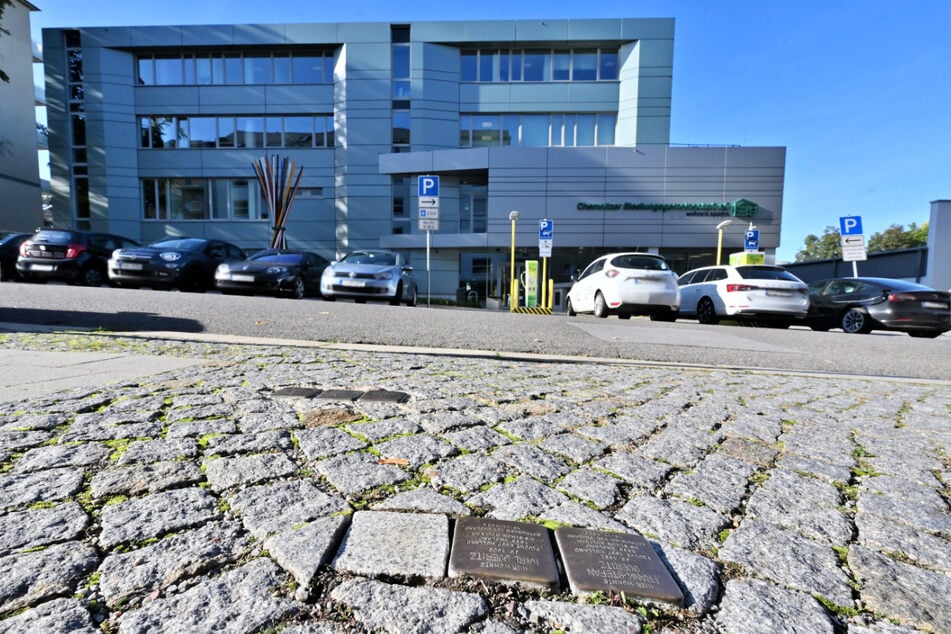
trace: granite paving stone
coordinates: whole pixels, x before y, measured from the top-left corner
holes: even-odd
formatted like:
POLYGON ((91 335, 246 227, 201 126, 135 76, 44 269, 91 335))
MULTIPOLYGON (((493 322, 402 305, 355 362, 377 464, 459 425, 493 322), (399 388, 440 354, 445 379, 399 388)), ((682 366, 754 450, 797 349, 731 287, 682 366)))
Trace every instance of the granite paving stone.
POLYGON ((775 463, 777 467, 790 471, 821 479, 827 482, 845 484, 849 482, 852 476, 851 466, 845 466, 796 454, 787 453, 780 456, 775 463))
POLYGON ((457 454, 458 450, 448 442, 427 434, 418 434, 410 436, 404 436, 373 445, 383 459, 407 460, 411 468, 417 468, 457 454))
POLYGON ((592 463, 593 467, 617 476, 629 483, 643 489, 652 490, 658 488, 672 470, 670 465, 654 460, 649 459, 637 454, 625 451, 618 451, 592 463))
POLYGON ((437 634, 467 631, 469 626, 486 615, 490 609, 485 600, 475 594, 453 591, 439 588, 407 587, 362 579, 351 579, 336 587, 331 594, 332 599, 352 609, 356 620, 368 631, 415 632, 437 634))
POLYGON ((355 435, 366 439, 371 442, 377 442, 389 438, 405 435, 418 433, 422 428, 416 423, 410 420, 401 418, 392 419, 375 422, 367 422, 349 423, 345 425, 346 429, 351 433, 355 435))
POLYGON ((410 479, 410 474, 397 466, 390 464, 381 464, 379 459, 373 455, 362 453, 351 453, 332 457, 314 463, 315 468, 321 473, 332 486, 345 495, 356 495, 371 489, 385 485, 392 486, 410 479))
POLYGON ((423 487, 415 490, 398 493, 383 501, 372 505, 373 510, 388 511, 397 511, 427 513, 439 513, 454 517, 467 516, 471 514, 470 508, 448 496, 439 493, 431 488, 423 487))
POLYGON ((240 634, 263 630, 300 611, 299 605, 278 595, 280 588, 286 584, 286 579, 275 563, 260 557, 212 579, 206 580, 180 593, 158 598, 140 608, 124 612, 118 619, 118 632, 131 634, 148 631, 177 632, 219 632, 225 634, 240 634))
POLYGON ((192 458, 199 456, 198 444, 195 439, 185 438, 167 439, 142 440, 132 441, 118 459, 117 464, 122 465, 134 463, 147 463, 192 458))
MULTIPOLYGON (((43 430, 48 431, 65 424, 69 421, 69 417, 62 413, 27 413, 16 416, 0 418, 0 432, 6 432, 21 433, 25 431, 43 430)), ((7 433, 0 433, 0 447, 6 448, 7 433)))
POLYGON ((486 516, 490 518, 515 521, 526 517, 537 516, 565 502, 569 501, 567 497, 531 478, 522 476, 513 482, 495 485, 483 492, 465 499, 467 504, 487 510, 486 516))
POLYGON ((511 445, 500 447, 492 453, 494 457, 504 462, 521 474, 528 475, 549 482, 568 473, 571 469, 564 461, 534 445, 522 443, 516 443, 511 445))
POLYGON ((328 563, 333 557, 348 525, 350 518, 343 516, 320 518, 302 525, 296 525, 285 531, 272 535, 264 541, 264 548, 275 561, 285 570, 290 573, 302 588, 309 588, 320 567, 328 563))
POLYGON ((309 482, 298 480, 265 485, 251 486, 238 492, 228 500, 232 510, 238 514, 247 530, 260 541, 275 533, 282 532, 322 517, 327 517, 350 509, 345 501, 322 491, 309 482))
POLYGON ((609 446, 605 443, 587 439, 572 433, 561 433, 549 437, 542 440, 539 446, 549 452, 561 456, 579 464, 585 463, 604 454, 609 446))
POLYGON ((20 549, 32 549, 58 542, 80 539, 90 519, 80 505, 73 501, 47 508, 34 508, 12 511, 0 516, 0 555, 4 555, 20 549))
POLYGON ((170 532, 201 525, 218 514, 215 499, 201 488, 187 488, 153 494, 104 507, 101 513, 101 533, 98 540, 102 547, 108 549, 123 543, 135 542, 160 536, 170 532))
POLYGON ((716 561, 705 556, 667 544, 652 541, 651 545, 661 560, 666 566, 684 594, 684 609, 695 615, 705 615, 715 606, 721 590, 719 578, 721 567, 716 561))
POLYGON ((19 474, 0 474, 0 509, 14 506, 58 501, 68 497, 78 492, 82 485, 84 477, 82 469, 63 467, 41 471, 19 474))
POLYGON ((441 436, 454 445, 466 451, 471 452, 487 451, 503 445, 511 444, 512 440, 506 436, 488 427, 472 427, 446 433, 441 436))
POLYGON ((582 605, 575 603, 552 601, 540 601, 535 600, 526 602, 525 607, 534 622, 544 623, 547 630, 561 630, 571 632, 642 632, 644 621, 639 615, 633 614, 621 608, 604 605, 582 605))
POLYGON ((857 541, 861 544, 875 549, 881 552, 891 553, 897 557, 906 558, 912 562, 927 568, 951 574, 951 541, 944 537, 874 514, 860 513, 855 516, 855 523, 858 533, 857 541))
POLYGON ((835 625, 819 602, 806 593, 785 589, 766 582, 753 579, 736 579, 727 582, 720 610, 715 619, 723 631, 738 634, 760 634, 766 632, 778 634, 798 634, 807 632, 811 634, 832 634, 837 631, 835 625))
POLYGON ((731 532, 719 551, 719 559, 744 565, 753 576, 765 578, 783 586, 821 596, 841 607, 852 607, 853 598, 848 576, 840 567, 837 555, 831 546, 812 541, 796 533, 753 519, 745 519, 739 528, 731 532))
POLYGON ((191 462, 177 461, 167 461, 121 467, 100 471, 93 476, 90 482, 90 491, 94 498, 116 495, 128 495, 135 496, 147 493, 153 493, 172 488, 178 488, 199 483, 203 478, 203 474, 197 465, 191 462))
POLYGON ((733 510, 739 507, 745 497, 750 478, 755 472, 755 468, 747 462, 716 453, 705 457, 690 473, 679 473, 670 480, 665 488, 665 492, 690 500, 697 500, 719 512, 727 515, 733 510))
POLYGON ((567 500, 539 514, 539 519, 546 522, 554 522, 558 524, 601 530, 607 530, 621 532, 630 532, 629 528, 604 513, 573 501, 567 500))
POLYGON ((894 519, 910 526, 933 533, 951 536, 951 514, 945 509, 936 508, 930 505, 922 506, 915 501, 874 493, 860 493, 856 505, 858 514, 872 514, 888 519, 894 519))
POLYGON ((109 605, 115 606, 137 596, 143 596, 156 591, 162 591, 189 578, 236 562, 251 550, 251 542, 238 523, 231 522, 211 522, 201 527, 174 534, 149 545, 132 551, 108 555, 103 560, 98 570, 100 574, 100 590, 109 605))
POLYGON ((440 579, 445 576, 449 553, 449 522, 445 515, 435 514, 400 513, 385 511, 359 511, 352 516, 352 521, 332 563, 336 570, 375 578, 384 577, 412 577, 417 576, 429 579, 440 579))
POLYGON ((829 484, 782 469, 775 469, 770 472, 770 478, 749 498, 745 516, 769 522, 800 533, 810 538, 824 541, 836 546, 844 546, 853 537, 853 525, 841 509, 844 501, 836 488, 829 484))
POLYGON ((213 436, 207 439, 205 451, 206 455, 230 456, 240 454, 269 452, 277 450, 286 451, 293 449, 293 442, 290 432, 285 430, 272 430, 255 433, 244 433, 213 436))
POLYGON ((656 460, 661 460, 681 469, 691 469, 704 457, 711 446, 719 442, 720 438, 716 435, 703 430, 687 427, 672 427, 649 439, 639 450, 645 457, 656 460))
POLYGON ((254 434, 278 430, 289 430, 301 427, 301 423, 294 411, 267 411, 263 412, 250 412, 236 416, 237 424, 241 431, 247 434, 254 434))
POLYGON ((590 503, 600 509, 613 505, 617 501, 619 493, 619 480, 602 472, 587 467, 572 471, 556 484, 556 489, 569 495, 590 503))
POLYGON ((170 439, 181 438, 196 438, 213 434, 233 434, 237 432, 237 425, 233 419, 216 419, 174 422, 168 426, 165 437, 170 439))
POLYGON ((56 597, 69 594, 79 580, 94 570, 99 561, 96 549, 90 545, 79 541, 69 541, 38 550, 12 554, 0 558, 0 615, 56 597))
POLYGON ((38 605, 2 622, 4 634, 34 634, 41 633, 96 634, 102 631, 95 627, 90 614, 82 600, 59 598, 38 605))
POLYGON ((283 453, 279 452, 258 454, 248 456, 226 457, 205 460, 203 464, 208 482, 214 491, 223 491, 239 485, 250 485, 293 475, 298 472, 298 466, 283 453))
POLYGON ((11 472, 20 473, 59 467, 92 467, 104 462, 111 452, 110 448, 105 445, 97 443, 83 443, 72 445, 52 445, 30 449, 24 453, 14 466, 11 472))
POLYGON ((718 544, 718 533, 730 523, 727 517, 712 509, 674 498, 666 499, 645 495, 636 495, 625 504, 616 514, 617 519, 647 536, 668 543, 693 550, 706 549, 718 544))
POLYGON ((513 474, 513 469, 505 463, 491 456, 473 453, 447 459, 427 469, 426 474, 432 482, 440 486, 447 486, 465 493, 477 491, 483 486, 498 483, 513 474))
POLYGON ((951 631, 951 612, 948 608, 948 598, 951 594, 951 575, 931 571, 906 563, 897 561, 866 547, 856 546, 849 550, 848 563, 859 584, 862 600, 869 609, 910 627, 941 632, 951 631))
MULTIPOLYGON (((717 451, 721 454, 745 461, 759 468, 769 467, 775 461, 778 451, 771 447, 758 441, 737 437, 727 437, 720 445, 717 451)), ((721 432, 728 433, 721 427, 721 432)))
POLYGON ((296 430, 294 434, 298 441, 301 450, 308 460, 317 460, 361 449, 367 446, 365 442, 342 430, 334 428, 321 428, 319 429, 310 429, 296 430))

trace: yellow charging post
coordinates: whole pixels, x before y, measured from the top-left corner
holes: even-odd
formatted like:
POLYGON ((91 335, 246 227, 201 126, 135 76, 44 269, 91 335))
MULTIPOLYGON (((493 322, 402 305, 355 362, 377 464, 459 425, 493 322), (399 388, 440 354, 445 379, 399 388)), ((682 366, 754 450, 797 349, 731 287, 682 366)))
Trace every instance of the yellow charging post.
POLYGON ((510 269, 510 311, 515 311, 518 304, 518 285, 515 273, 515 256, 516 234, 516 222, 520 216, 518 210, 511 210, 509 216, 511 223, 511 246, 510 269))

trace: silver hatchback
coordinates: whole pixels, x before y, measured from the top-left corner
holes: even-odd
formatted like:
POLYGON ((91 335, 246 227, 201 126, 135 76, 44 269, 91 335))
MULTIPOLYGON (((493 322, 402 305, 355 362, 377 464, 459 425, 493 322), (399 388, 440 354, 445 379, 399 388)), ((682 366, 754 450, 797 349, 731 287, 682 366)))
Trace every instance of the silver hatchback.
POLYGON ((324 299, 349 298, 361 302, 368 300, 383 300, 395 305, 402 302, 409 306, 416 306, 418 293, 417 285, 412 275, 412 267, 408 265, 404 256, 397 252, 382 250, 364 250, 351 252, 343 258, 327 266, 322 274, 320 288, 324 299))

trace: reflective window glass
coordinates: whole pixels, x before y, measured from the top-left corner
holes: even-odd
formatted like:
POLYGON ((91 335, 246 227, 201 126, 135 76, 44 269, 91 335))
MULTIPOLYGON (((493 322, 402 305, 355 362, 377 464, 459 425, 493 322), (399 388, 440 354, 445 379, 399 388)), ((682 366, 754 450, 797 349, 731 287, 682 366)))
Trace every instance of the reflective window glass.
POLYGON ((170 198, 169 203, 169 214, 171 219, 186 219, 199 220, 208 218, 209 200, 207 188, 208 182, 204 179, 169 179, 170 198))
POLYGON ((547 50, 527 50, 524 52, 523 69, 523 75, 524 81, 547 81, 550 77, 549 67, 550 61, 550 56, 547 50))
POLYGON ((575 146, 593 146, 595 139, 595 123, 596 117, 592 114, 580 114, 576 116, 575 131, 575 146))
POLYGON ((555 114, 551 116, 551 133, 550 146, 561 146, 566 144, 566 138, 569 145, 573 142, 573 115, 567 115, 555 114), (569 122, 566 126, 566 120, 569 122))
POLYGON ((183 62, 184 84, 188 85, 192 85, 196 84, 196 70, 195 59, 193 55, 185 55, 183 58, 183 62))
POLYGON ((611 52, 601 51, 599 65, 599 79, 603 81, 606 80, 616 80, 619 76, 619 65, 617 52, 611 52))
POLYGON ((151 85, 155 84, 153 59, 149 56, 142 56, 138 58, 137 66, 138 70, 138 84, 151 85))
POLYGON ((143 215, 145 219, 158 219, 158 208, 156 190, 156 181, 153 179, 142 179, 142 186, 143 215))
POLYGON ((499 80, 499 65, 500 57, 498 51, 482 50, 479 57, 479 81, 484 82, 493 82, 499 80))
POLYGON ((556 81, 568 81, 571 77, 571 52, 564 50, 556 50, 553 55, 552 70, 552 79, 556 81))
POLYGON ((239 84, 243 83, 242 64, 241 59, 239 54, 229 54, 224 54, 224 83, 229 84, 239 84))
POLYGON ((216 117, 189 117, 189 139, 190 147, 195 148, 214 148, 216 145, 216 117))
POLYGON ((471 115, 460 115, 460 147, 467 147, 471 146, 471 115))
POLYGON ((69 82, 74 83, 78 83, 83 81, 83 75, 82 52, 80 49, 72 49, 67 51, 68 75, 69 82))
POLYGON ((409 99, 410 95, 410 82, 407 80, 398 80, 392 82, 392 98, 402 100, 409 99))
POLYGON ((410 144, 410 115, 409 111, 394 111, 392 115, 392 126, 393 130, 392 137, 392 143, 398 145, 406 145, 410 144))
POLYGON ((465 50, 461 52, 460 61, 460 80, 466 82, 472 82, 477 80, 477 51, 471 50, 465 50))
POLYGON ((597 50, 576 50, 573 52, 572 67, 572 80, 577 81, 593 81, 597 79, 597 50))
POLYGON ((225 117, 217 117, 218 131, 218 147, 235 147, 235 126, 234 117, 225 116, 225 117))
POLYGON ((326 134, 326 147, 335 147, 335 142, 334 121, 332 115, 326 115, 322 118, 324 119, 326 134))
POLYGON ((187 117, 176 117, 175 136, 175 147, 184 148, 189 148, 189 121, 187 117))
POLYGON ((597 141, 597 145, 602 146, 615 144, 616 115, 608 114, 600 114, 598 118, 597 141))
POLYGON ((490 146, 496 146, 500 145, 500 115, 473 115, 472 144, 475 147, 490 146))
POLYGON ((282 117, 276 116, 265 117, 265 145, 268 147, 282 147, 282 117))
POLYGON ((291 67, 290 56, 288 55, 275 54, 273 58, 273 83, 286 84, 291 82, 291 67))
POLYGON ((272 82, 271 69, 271 61, 270 56, 246 56, 244 58, 244 83, 249 84, 267 84, 272 82))
POLYGON ((181 85, 183 81, 182 59, 180 55, 157 55, 155 58, 155 83, 158 85, 181 85))
POLYGON ((196 84, 201 85, 208 85, 212 84, 212 68, 210 56, 204 55, 205 56, 200 56, 195 59, 196 71, 196 84))
POLYGON ((296 84, 314 84, 323 82, 322 61, 321 57, 295 55, 292 58, 292 81, 296 84))
POLYGON ((214 56, 211 58, 212 74, 212 83, 217 85, 224 84, 225 82, 224 61, 222 57, 218 56, 214 56))
POLYGON ((285 147, 313 147, 313 118, 308 116, 289 116, 284 118, 285 132, 285 147))
POLYGON ((72 142, 74 146, 86 146, 86 137, 85 114, 71 114, 72 142))
POLYGON ((236 143, 237 147, 252 148, 264 147, 263 140, 263 117, 258 116, 252 117, 246 117, 238 116, 236 119, 236 143))
POLYGON ((509 114, 507 115, 502 115, 501 134, 501 145, 512 146, 519 146, 518 132, 520 116, 516 114, 509 114))
POLYGON ((522 129, 521 144, 525 147, 545 147, 549 145, 549 125, 550 119, 549 115, 522 115, 522 129))
POLYGON ((402 45, 394 45, 392 48, 392 78, 405 79, 410 77, 410 50, 408 46, 402 45))

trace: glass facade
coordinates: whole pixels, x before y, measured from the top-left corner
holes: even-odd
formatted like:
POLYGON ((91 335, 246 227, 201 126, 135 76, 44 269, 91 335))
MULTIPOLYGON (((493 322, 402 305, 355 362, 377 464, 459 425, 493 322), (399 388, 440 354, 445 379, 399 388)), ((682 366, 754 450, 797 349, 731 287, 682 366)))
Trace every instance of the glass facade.
POLYGON ((523 114, 513 113, 499 114, 473 113, 460 115, 460 147, 515 146, 527 147, 582 146, 595 146, 614 145, 617 115, 613 113, 581 114, 523 114))
POLYGON ((333 115, 324 115, 170 116, 151 115, 139 117, 140 139, 140 148, 154 149, 213 148, 321 148, 334 146, 333 115))
POLYGON ((254 179, 156 178, 146 178, 141 180, 143 215, 143 220, 261 220, 267 218, 267 207, 262 204, 259 184, 254 179))
POLYGON ((137 82, 141 85, 224 85, 233 84, 317 84, 333 82, 334 50, 316 51, 224 52, 219 51, 205 52, 192 51, 179 53, 144 53, 136 56, 137 82))
POLYGON ((481 48, 463 50, 461 56, 460 77, 463 82, 491 82, 618 81, 619 57, 617 49, 556 49, 538 48, 524 49, 481 48))

